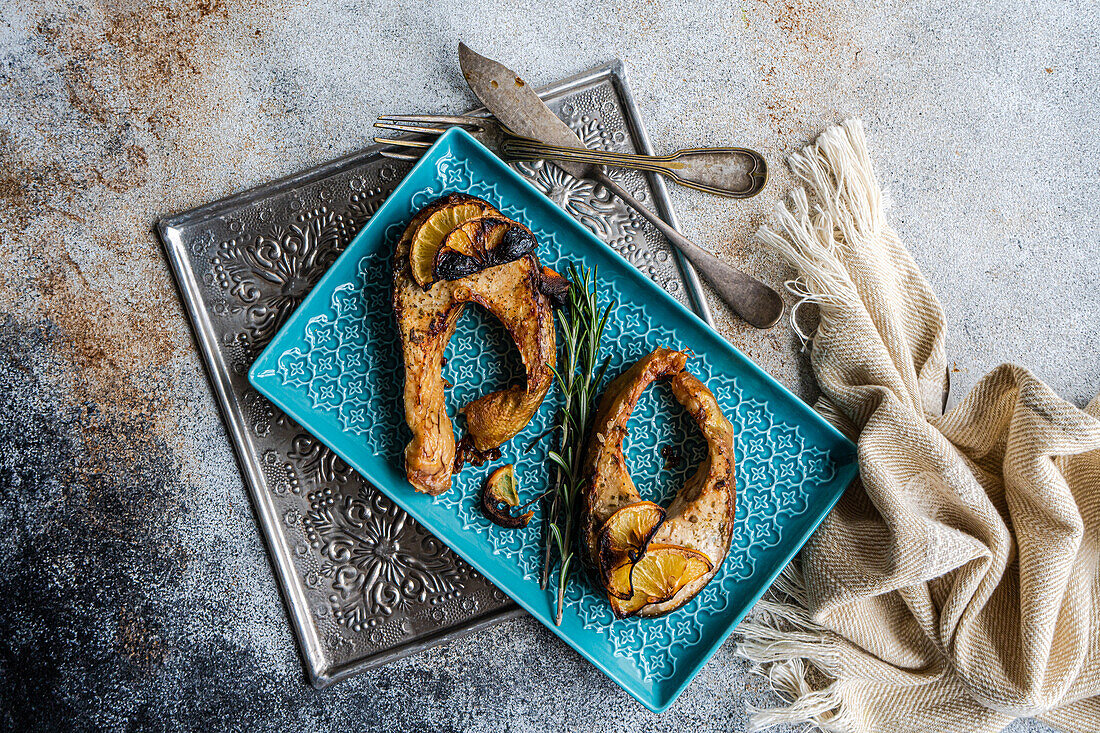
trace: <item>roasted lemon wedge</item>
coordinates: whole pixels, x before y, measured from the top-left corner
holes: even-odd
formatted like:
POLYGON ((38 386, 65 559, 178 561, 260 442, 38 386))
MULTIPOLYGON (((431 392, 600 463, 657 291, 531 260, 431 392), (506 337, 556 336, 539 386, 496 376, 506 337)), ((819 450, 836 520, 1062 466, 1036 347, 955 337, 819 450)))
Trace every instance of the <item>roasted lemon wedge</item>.
POLYGON ((650 544, 641 558, 634 562, 626 561, 614 568, 607 587, 612 608, 618 617, 623 618, 633 615, 649 604, 669 601, 683 588, 711 571, 712 564, 708 557, 700 552, 676 545, 650 544))
POLYGON ((510 262, 535 251, 538 243, 531 231, 521 224, 496 214, 467 220, 445 236, 438 250, 433 268, 433 279, 438 280, 455 280, 492 267, 510 262))
POLYGON ((481 199, 461 194, 454 194, 433 205, 434 210, 419 224, 412 238, 409 255, 413 278, 422 287, 427 287, 434 282, 433 271, 437 255, 447 235, 469 220, 485 216, 500 215, 491 205, 481 199))
MULTIPOLYGON (((609 591, 619 594, 611 580, 612 571, 623 563, 637 561, 643 554, 649 541, 665 517, 665 510, 660 506, 650 501, 640 501, 621 508, 609 517, 600 531, 597 542, 598 546, 599 567, 609 591)), ((619 596, 623 599, 628 599, 631 594, 628 586, 619 596)))
POLYGON ((507 529, 518 529, 526 526, 534 515, 533 509, 515 516, 511 510, 520 504, 518 495, 517 484, 513 464, 508 464, 495 470, 486 480, 482 495, 482 507, 487 517, 497 525, 507 529))

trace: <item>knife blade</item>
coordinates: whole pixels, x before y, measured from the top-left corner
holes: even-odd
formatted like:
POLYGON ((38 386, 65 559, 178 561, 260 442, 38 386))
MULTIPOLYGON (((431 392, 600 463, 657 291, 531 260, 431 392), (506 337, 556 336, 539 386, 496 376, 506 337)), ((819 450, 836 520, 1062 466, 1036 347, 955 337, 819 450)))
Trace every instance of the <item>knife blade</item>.
MULTIPOLYGON (((531 86, 527 85, 517 74, 501 64, 478 54, 459 42, 459 61, 465 80, 475 95, 493 114, 504 125, 521 136, 565 147, 585 149, 585 145, 569 126, 546 105, 531 86)), ((586 164, 554 161, 556 165, 577 178, 588 177, 592 166, 586 164)))
MULTIPOLYGON (((692 242, 650 210, 617 182, 607 176, 601 167, 571 162, 553 162, 573 177, 593 179, 608 189, 652 223, 688 260, 714 288, 719 297, 747 322, 758 328, 769 328, 778 321, 783 311, 782 299, 775 290, 726 263, 692 242)), ((500 63, 478 54, 459 42, 459 61, 464 77, 473 93, 500 122, 521 136, 565 147, 585 148, 584 144, 568 125, 555 114, 520 76, 500 63)))

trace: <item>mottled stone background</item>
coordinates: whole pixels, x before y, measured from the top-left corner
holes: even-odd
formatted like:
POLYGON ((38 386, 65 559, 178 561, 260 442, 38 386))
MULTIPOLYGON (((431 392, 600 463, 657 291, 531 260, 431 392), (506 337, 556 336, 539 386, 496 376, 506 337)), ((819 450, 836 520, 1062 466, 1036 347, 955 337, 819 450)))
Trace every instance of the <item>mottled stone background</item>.
MULTIPOLYGON (((815 0, 612 0, 592 3, 358 2, 278 4, 252 0, 34 2, 7 0, 0 7, 0 627, 0 727, 9 729, 452 730, 742 730, 746 703, 767 700, 727 643, 668 713, 653 717, 534 621, 522 618, 319 692, 309 689, 233 457, 151 225, 158 215, 194 206, 364 146, 377 112, 462 110, 473 102, 456 67, 457 41, 506 60, 538 85, 616 57, 625 59, 643 115, 658 149, 734 143, 759 147, 777 163, 827 124, 854 115, 864 118, 880 178, 892 195, 894 224, 937 289, 951 322, 955 399, 1004 359, 1028 366, 1078 405, 1100 391, 1100 122, 1100 11, 1094 2, 922 2, 826 3, 815 0)), ((779 164, 772 184, 757 200, 741 204, 681 190, 671 192, 687 233, 777 285, 790 274, 753 244, 752 234, 791 181, 779 164)), ((716 302, 722 332, 803 396, 813 396, 796 342, 786 326, 761 334, 730 320, 716 302)))

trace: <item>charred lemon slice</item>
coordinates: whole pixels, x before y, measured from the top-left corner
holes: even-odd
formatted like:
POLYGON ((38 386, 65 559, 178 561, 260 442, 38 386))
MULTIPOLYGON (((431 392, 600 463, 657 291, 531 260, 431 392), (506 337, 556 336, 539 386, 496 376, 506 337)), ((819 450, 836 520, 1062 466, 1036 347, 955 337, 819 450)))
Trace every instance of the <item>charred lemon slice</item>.
POLYGON ((525 226, 495 213, 466 221, 447 235, 436 255, 432 274, 435 280, 455 280, 498 265, 507 264, 537 249, 537 242, 531 231, 525 226))
POLYGON ((483 200, 467 196, 458 195, 448 198, 448 202, 426 217, 414 234, 410 248, 410 262, 414 280, 422 287, 428 287, 434 280, 433 269, 436 258, 444 240, 450 232, 469 220, 489 215, 500 215, 492 206, 483 200))
POLYGON ((533 509, 517 516, 511 513, 512 508, 519 506, 517 483, 512 464, 508 464, 493 472, 486 481, 482 496, 482 507, 489 519, 499 526, 509 529, 518 529, 526 526, 534 515, 533 509))
POLYGON ((648 604, 669 601, 684 587, 705 575, 712 569, 711 561, 703 553, 676 545, 651 544, 642 557, 636 563, 624 562, 611 571, 611 581, 608 585, 609 597, 613 609, 618 617, 624 618, 636 613, 648 604), (612 588, 620 592, 629 589, 630 594, 626 599, 611 594, 612 588))
POLYGON ((665 510, 660 506, 650 501, 640 501, 622 508, 612 514, 601 529, 597 540, 599 567, 609 592, 625 600, 630 598, 631 592, 629 587, 622 589, 611 582, 613 570, 625 562, 634 563, 642 556, 651 538, 665 517, 665 510))

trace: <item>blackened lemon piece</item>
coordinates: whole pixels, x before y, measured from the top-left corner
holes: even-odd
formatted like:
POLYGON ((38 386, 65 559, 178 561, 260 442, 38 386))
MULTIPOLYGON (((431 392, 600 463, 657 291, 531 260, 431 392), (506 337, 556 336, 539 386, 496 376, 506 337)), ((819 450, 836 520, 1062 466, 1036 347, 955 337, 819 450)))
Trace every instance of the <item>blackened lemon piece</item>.
POLYGON ((456 280, 495 266, 514 261, 538 248, 536 238, 526 226, 497 215, 488 215, 466 221, 447 235, 437 253, 432 273, 435 280, 456 280))
POLYGON ((518 515, 513 515, 511 510, 519 506, 518 485, 512 464, 508 464, 492 472, 486 480, 482 495, 482 508, 489 519, 499 526, 509 529, 518 529, 526 526, 534 515, 533 509, 518 515))
POLYGON ((432 205, 432 209, 415 230, 410 247, 410 263, 414 280, 422 287, 429 287, 434 281, 433 270, 437 255, 447 235, 467 221, 489 215, 500 215, 491 205, 480 199, 462 194, 454 194, 432 205))

